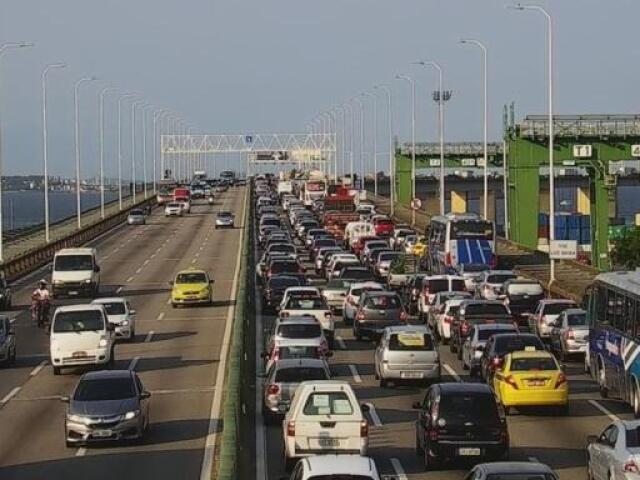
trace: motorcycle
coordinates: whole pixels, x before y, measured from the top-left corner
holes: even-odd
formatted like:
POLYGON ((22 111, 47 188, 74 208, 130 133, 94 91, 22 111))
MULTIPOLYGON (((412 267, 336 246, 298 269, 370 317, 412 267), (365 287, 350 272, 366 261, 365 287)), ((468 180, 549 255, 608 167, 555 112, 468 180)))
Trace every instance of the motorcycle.
POLYGON ((211 195, 208 199, 209 206, 210 205, 214 205, 214 197, 212 196, 211 195))
POLYGON ((49 324, 50 300, 44 300, 34 299, 32 303, 31 309, 32 317, 33 322, 40 328, 41 328, 49 324))

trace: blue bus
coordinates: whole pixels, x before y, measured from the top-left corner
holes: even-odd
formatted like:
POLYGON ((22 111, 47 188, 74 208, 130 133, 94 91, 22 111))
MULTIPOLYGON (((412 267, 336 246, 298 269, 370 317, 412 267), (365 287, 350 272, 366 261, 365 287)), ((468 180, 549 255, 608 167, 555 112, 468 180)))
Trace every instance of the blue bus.
POLYGON ((588 297, 587 317, 590 325, 589 350, 589 362, 592 375, 598 384, 602 398, 616 397, 630 404, 636 417, 640 417, 640 272, 633 271, 603 273, 598 275, 587 293, 588 297))

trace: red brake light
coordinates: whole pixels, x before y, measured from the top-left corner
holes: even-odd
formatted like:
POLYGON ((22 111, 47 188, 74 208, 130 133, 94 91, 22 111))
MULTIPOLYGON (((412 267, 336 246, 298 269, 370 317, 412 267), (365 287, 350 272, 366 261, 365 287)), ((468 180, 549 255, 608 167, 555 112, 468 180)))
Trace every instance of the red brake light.
POLYGON ((494 357, 491 362, 492 367, 494 370, 502 365, 502 359, 498 357, 494 357))
POLYGON ((453 319, 453 316, 447 315, 445 316, 444 317, 444 322, 448 324, 452 323, 453 319))
POLYGON ((557 388, 563 384, 567 382, 567 378, 565 374, 564 373, 560 373, 556 381, 555 387, 553 388, 557 388))
POLYGON ((519 389, 514 377, 511 374, 504 379, 506 383, 513 387, 515 389, 519 389))
POLYGON ((331 313, 329 312, 325 312, 324 315, 325 318, 331 318, 331 313))
POLYGON ((280 312, 280 317, 283 318, 285 318, 289 316, 289 312, 283 311, 280 312))
POLYGON ((357 320, 362 321, 364 321, 365 317, 364 312, 360 311, 357 314, 357 320))
POLYGON ((369 429, 368 421, 366 420, 362 420, 360 424, 360 436, 363 437, 368 437, 369 429))
POLYGON ((400 315, 400 319, 403 321, 406 321, 407 319, 407 315, 405 311, 402 311, 400 315))
POLYGON ((575 336, 573 330, 570 329, 570 330, 565 331, 564 334, 565 339, 575 340, 575 336))
POLYGON ((279 348, 275 347, 272 353, 272 360, 275 361, 279 360, 279 348))
POLYGON ((275 395, 279 393, 280 392, 280 388, 279 385, 275 384, 270 384, 267 389, 267 394, 270 395, 275 395))
POLYGON ((451 258, 451 254, 449 253, 447 253, 445 259, 445 265, 450 266, 452 262, 451 258))
POLYGON ((432 440, 437 441, 438 439, 438 430, 436 429, 434 429, 429 431, 429 439, 432 440))
POLYGON ((633 458, 630 458, 625 462, 624 466, 624 470, 625 472, 634 473, 639 473, 640 471, 638 467, 633 458))
POLYGON ((295 421, 289 421, 287 425, 287 436, 295 436, 295 421))
POLYGON ((462 334, 465 335, 467 334, 469 330, 469 326, 468 322, 464 321, 460 326, 462 334))

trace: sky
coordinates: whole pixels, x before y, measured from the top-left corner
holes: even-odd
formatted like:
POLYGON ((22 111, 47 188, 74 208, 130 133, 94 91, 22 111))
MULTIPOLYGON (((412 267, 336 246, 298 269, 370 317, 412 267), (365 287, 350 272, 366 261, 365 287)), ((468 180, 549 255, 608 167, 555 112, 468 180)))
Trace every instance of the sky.
MULTIPOLYGON (((454 92, 446 107, 446 141, 479 141, 482 137, 482 75, 480 50, 458 43, 463 36, 482 40, 489 50, 489 139, 501 139, 503 104, 516 101, 516 118, 546 111, 546 24, 541 14, 506 9, 507 0, 263 0, 1 0, 0 5, 0 42, 33 41, 35 48, 5 51, 0 62, 0 118, 3 130, 3 175, 42 173, 42 113, 41 72, 46 63, 65 62, 68 67, 50 72, 48 81, 49 169, 51 175, 73 176, 75 167, 73 83, 84 76, 96 76, 101 80, 83 85, 80 91, 80 141, 83 177, 96 174, 98 166, 98 90, 112 84, 122 92, 134 92, 149 104, 176 112, 200 133, 301 133, 318 113, 341 104, 382 82, 393 87, 395 132, 401 141, 410 139, 410 100, 408 84, 393 79, 399 73, 411 75, 417 83, 417 141, 436 141, 436 106, 430 96, 438 81, 434 70, 410 64, 420 60, 436 60, 445 68, 445 88, 454 92)), ((546 7, 554 18, 555 98, 557 114, 638 112, 639 49, 636 44, 640 0, 550 0, 537 3, 546 7)), ((116 95, 106 96, 106 175, 116 174, 116 95)), ((373 127, 370 99, 366 104, 366 145, 377 133, 380 151, 387 148, 386 103, 380 99, 378 130, 373 127)), ((130 162, 130 107, 123 117, 124 162, 130 162)))

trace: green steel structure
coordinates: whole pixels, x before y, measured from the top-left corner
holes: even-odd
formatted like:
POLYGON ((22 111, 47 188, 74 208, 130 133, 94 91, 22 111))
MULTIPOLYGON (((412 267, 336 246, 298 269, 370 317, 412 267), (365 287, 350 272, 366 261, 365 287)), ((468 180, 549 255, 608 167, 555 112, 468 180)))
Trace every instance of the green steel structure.
MULTIPOLYGON (((554 168, 572 166, 585 168, 589 175, 591 214, 592 265, 604 270, 611 268, 608 244, 609 210, 610 201, 615 197, 616 176, 610 174, 609 163, 640 158, 640 115, 595 115, 565 116, 559 115, 554 118, 555 139, 554 156, 554 168)), ((509 221, 510 238, 517 243, 536 248, 538 236, 539 198, 541 175, 541 169, 548 169, 548 120, 546 116, 527 116, 524 120, 507 128, 505 134, 507 146, 509 221)))

